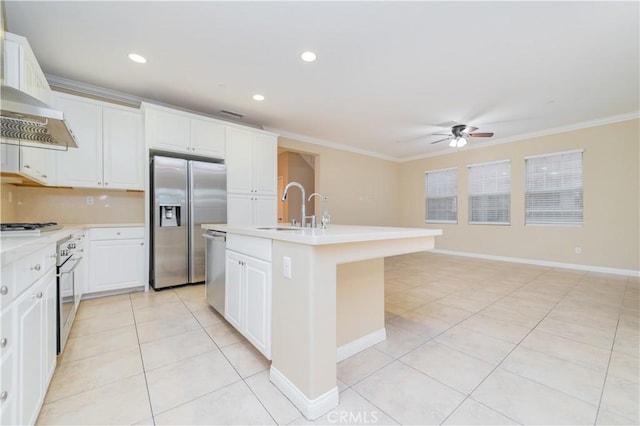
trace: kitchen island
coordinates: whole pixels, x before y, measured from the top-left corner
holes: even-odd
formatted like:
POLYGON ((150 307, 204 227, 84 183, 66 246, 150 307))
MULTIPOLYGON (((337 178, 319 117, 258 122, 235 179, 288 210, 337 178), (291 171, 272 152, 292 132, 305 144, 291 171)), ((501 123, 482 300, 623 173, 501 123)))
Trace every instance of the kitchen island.
POLYGON ((210 224, 201 226, 205 229, 228 232, 227 250, 232 242, 254 237, 269 240, 272 260, 271 315, 271 380, 298 408, 309 419, 316 419, 338 405, 338 390, 336 384, 336 364, 341 360, 386 339, 384 320, 384 257, 423 251, 434 247, 434 237, 442 234, 442 230, 406 228, 332 225, 328 228, 247 227, 210 224))

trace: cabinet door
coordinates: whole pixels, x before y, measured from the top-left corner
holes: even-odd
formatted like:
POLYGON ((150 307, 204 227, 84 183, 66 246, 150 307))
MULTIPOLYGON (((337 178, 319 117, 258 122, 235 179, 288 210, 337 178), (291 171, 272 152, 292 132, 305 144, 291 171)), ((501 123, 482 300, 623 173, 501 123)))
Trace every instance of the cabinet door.
POLYGON ((276 195, 277 189, 277 139, 275 136, 256 133, 254 136, 254 165, 255 183, 254 187, 260 195, 276 195))
POLYGON ((254 198, 254 220, 253 225, 258 226, 273 226, 277 225, 277 204, 280 200, 274 196, 259 196, 254 198))
POLYGON ((35 147, 20 146, 20 169, 21 173, 34 179, 40 182, 43 182, 44 168, 44 149, 34 148, 35 147))
POLYGON ((245 336, 266 358, 271 359, 270 349, 271 345, 271 264, 266 262, 251 258, 246 258, 245 272, 246 276, 245 296, 246 310, 244 333, 245 336))
POLYGON ((91 241, 90 246, 91 253, 89 271, 90 275, 89 292, 97 292, 136 287, 144 285, 144 257, 145 253, 142 239, 127 239, 125 240, 109 240, 91 241))
POLYGON ((228 250, 226 254, 225 289, 225 319, 237 329, 242 331, 242 309, 243 301, 242 297, 243 293, 244 267, 243 268, 244 257, 228 250))
POLYGON ((150 137, 149 146, 152 148, 170 150, 168 151, 190 152, 190 119, 181 115, 159 110, 152 109, 148 111, 150 137))
POLYGON ((254 197, 248 195, 228 194, 227 197, 227 222, 229 225, 250 226, 254 225, 254 197))
POLYGON ((62 111, 78 142, 78 148, 70 148, 66 151, 56 152, 58 176, 57 184, 61 186, 86 187, 94 188, 103 186, 102 163, 102 107, 98 104, 75 97, 56 94, 55 99, 55 106, 62 111))
POLYGON ((103 107, 103 150, 104 184, 105 188, 120 189, 143 189, 144 163, 143 159, 142 130, 142 122, 139 111, 118 108, 103 107))
POLYGON ((18 336, 13 315, 15 311, 14 305, 12 305, 2 310, 0 318, 0 338, 4 344, 0 348, 0 393, 6 395, 6 399, 0 402, 0 424, 5 425, 9 425, 16 424, 15 414, 17 401, 17 391, 15 374, 16 372, 16 351, 18 336))
POLYGON ((18 359, 17 377, 18 401, 18 424, 34 424, 38 414, 43 396, 44 383, 44 342, 46 336, 42 326, 44 321, 43 312, 43 288, 39 281, 30 288, 16 301, 17 305, 16 320, 18 332, 18 345, 17 349, 18 359))
POLYGON ((56 366, 57 352, 57 312, 58 308, 57 297, 57 291, 55 275, 52 270, 51 275, 45 281, 45 285, 43 291, 43 328, 44 336, 43 340, 44 344, 44 385, 43 392, 45 392, 54 372, 56 366))
POLYGON ((223 159, 225 156, 225 125, 215 122, 196 119, 191 119, 191 128, 190 133, 191 147, 194 154, 223 159))
POLYGON ((227 188, 228 192, 242 193, 249 194, 254 193, 254 181, 253 177, 254 173, 253 148, 253 132, 233 127, 227 127, 226 132, 226 153, 227 175, 227 188))

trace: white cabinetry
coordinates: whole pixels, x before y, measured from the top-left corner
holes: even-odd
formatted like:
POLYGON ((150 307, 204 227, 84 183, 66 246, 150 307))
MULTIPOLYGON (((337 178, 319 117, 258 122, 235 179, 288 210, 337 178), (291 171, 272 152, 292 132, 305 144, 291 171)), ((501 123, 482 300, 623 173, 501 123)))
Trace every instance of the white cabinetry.
POLYGON ((272 281, 271 240, 247 237, 239 237, 235 235, 229 235, 227 247, 243 251, 243 252, 227 249, 226 254, 225 311, 225 318, 255 346, 266 358, 271 359, 271 307, 272 281))
POLYGON ((145 264, 144 227, 115 227, 113 228, 91 228, 90 235, 89 278, 88 293, 92 293, 132 288, 144 286, 145 264))
POLYGON ((148 147, 152 149, 158 150, 191 154, 222 159, 225 158, 225 127, 223 123, 217 120, 180 111, 144 103, 145 121, 145 135, 148 147))
POLYGON ((277 221, 277 139, 275 135, 253 130, 231 126, 227 126, 227 175, 228 209, 227 215, 229 224, 236 225, 275 225, 277 221))
POLYGON ((50 244, 43 248, 35 250, 12 262, 2 265, 2 281, 0 295, 2 302, 0 348, 1 367, 0 390, 1 417, 2 424, 34 424, 42 404, 56 364, 56 316, 57 308, 55 268, 56 244, 50 244))
POLYGON ((52 185, 55 181, 55 152, 51 150, 3 143, 0 146, 0 169, 3 172, 15 173, 25 177, 35 182, 45 185, 52 185))
POLYGON ((79 148, 57 153, 57 185, 63 186, 115 189, 143 189, 144 166, 142 136, 142 117, 138 110, 81 97, 56 92, 54 98, 55 106, 63 112, 78 141, 79 148))
POLYGON ((26 38, 10 33, 4 32, 4 39, 3 54, 4 59, 3 63, 4 67, 4 84, 13 87, 26 93, 38 99, 46 104, 50 104, 51 91, 50 87, 46 79, 26 38))

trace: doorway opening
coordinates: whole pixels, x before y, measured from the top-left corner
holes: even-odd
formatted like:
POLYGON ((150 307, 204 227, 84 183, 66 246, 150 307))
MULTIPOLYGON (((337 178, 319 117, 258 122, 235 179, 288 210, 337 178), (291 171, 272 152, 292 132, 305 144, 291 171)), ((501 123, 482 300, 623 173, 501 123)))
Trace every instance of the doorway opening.
MULTIPOLYGON (((315 190, 315 182, 317 155, 308 153, 287 150, 279 147, 278 154, 278 223, 289 224, 294 219, 298 224, 301 223, 301 193, 297 188, 290 191, 284 203, 280 201, 284 188, 289 182, 294 181, 299 182, 305 189, 307 199, 315 190)), ((307 215, 311 215, 315 213, 315 201, 317 197, 315 197, 309 201, 305 201, 307 215)))

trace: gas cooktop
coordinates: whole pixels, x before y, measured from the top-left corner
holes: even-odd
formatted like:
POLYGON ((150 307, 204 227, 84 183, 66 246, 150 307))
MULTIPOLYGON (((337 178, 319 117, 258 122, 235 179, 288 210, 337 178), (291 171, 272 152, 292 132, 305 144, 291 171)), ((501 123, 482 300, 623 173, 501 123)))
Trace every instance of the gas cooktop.
POLYGON ((52 231, 61 229, 63 227, 54 222, 47 222, 45 223, 4 223, 0 224, 0 232, 4 235, 16 236, 21 235, 32 235, 30 236, 38 235, 42 232, 52 231))

